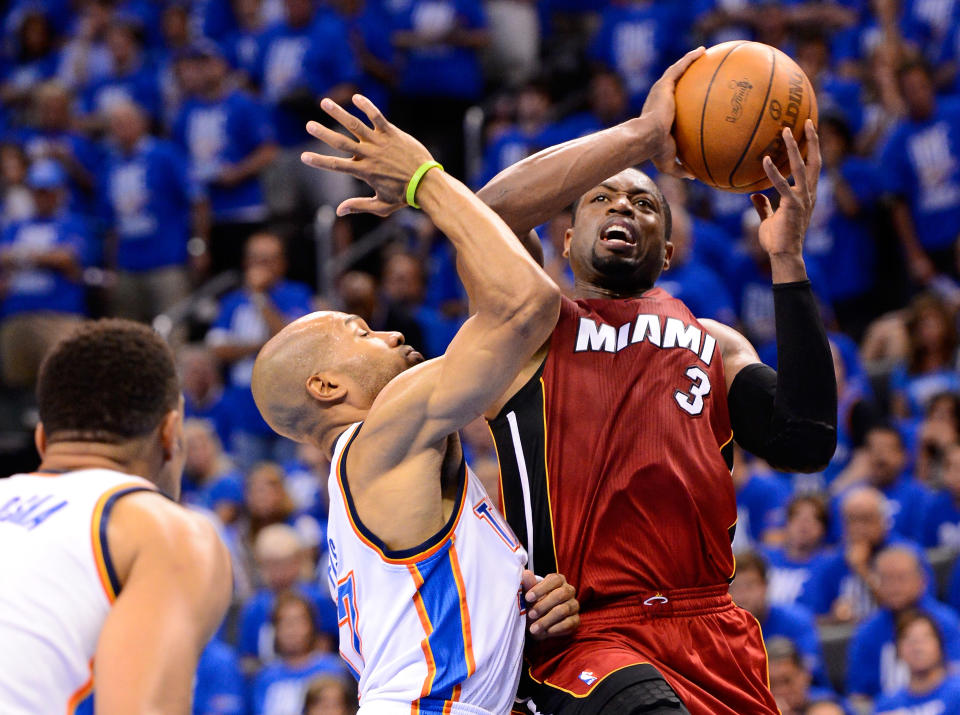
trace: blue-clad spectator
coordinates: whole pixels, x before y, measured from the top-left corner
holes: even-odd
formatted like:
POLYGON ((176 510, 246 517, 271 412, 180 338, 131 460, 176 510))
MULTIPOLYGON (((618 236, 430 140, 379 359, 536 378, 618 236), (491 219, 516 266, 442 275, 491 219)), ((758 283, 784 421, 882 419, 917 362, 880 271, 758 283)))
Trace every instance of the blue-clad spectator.
POLYGON ((546 86, 532 81, 523 87, 516 94, 516 114, 515 121, 495 133, 489 140, 484 152, 481 175, 476 182, 478 186, 482 186, 507 167, 525 158, 541 147, 540 136, 546 126, 551 108, 551 98, 546 86))
POLYGON ((960 393, 960 378, 954 366, 958 340, 956 326, 951 309, 934 293, 918 295, 911 303, 907 311, 905 324, 908 341, 908 352, 906 362, 897 365, 890 374, 891 410, 896 417, 917 419, 921 417, 934 397, 945 392, 960 393))
POLYGON ((936 623, 943 638, 943 651, 945 658, 951 665, 960 663, 960 619, 949 607, 937 601, 927 593, 927 577, 916 548, 891 545, 876 556, 873 568, 879 609, 857 627, 849 646, 848 663, 856 665, 847 670, 847 692, 853 697, 857 696, 873 698, 881 694, 893 694, 905 686, 909 678, 909 670, 898 656, 895 631, 898 615, 908 610, 918 609, 928 614, 936 623))
POLYGON ((392 16, 394 46, 398 50, 400 70, 396 96, 390 104, 399 126, 412 125, 418 126, 418 136, 438 159, 455 175, 463 175, 463 117, 467 108, 480 99, 483 86, 478 50, 486 46, 489 40, 486 17, 480 0, 392 0, 384 4, 392 16), (430 112, 422 111, 428 105, 430 112))
POLYGON ((60 51, 60 60, 56 78, 73 91, 77 91, 86 86, 107 77, 112 69, 112 58, 105 41, 106 32, 112 20, 113 8, 108 2, 89 2, 80 7, 75 15, 69 16, 70 30, 60 51))
POLYGON ((392 17, 385 5, 386 0, 336 0, 332 4, 347 25, 350 45, 354 52, 360 72, 356 80, 359 92, 370 99, 385 113, 390 112, 389 101, 390 90, 398 80, 396 50, 393 45, 393 32, 392 17))
POLYGON ((894 197, 892 207, 894 225, 907 259, 911 275, 918 283, 927 283, 938 273, 957 274, 955 246, 960 228, 960 103, 936 100, 930 68, 922 63, 908 63, 898 72, 899 84, 909 115, 895 128, 880 155, 887 192, 894 197))
POLYGON ((272 612, 272 620, 275 630, 275 644, 277 659, 264 667, 253 679, 250 712, 254 715, 288 715, 302 712, 303 705, 310 682, 320 675, 342 675, 345 669, 339 657, 319 649, 316 644, 317 624, 310 602, 298 594, 288 592, 279 596, 272 612))
POLYGON ((33 386, 41 360, 49 348, 79 323, 86 310, 81 274, 88 255, 88 238, 84 221, 64 211, 67 177, 62 167, 52 160, 41 160, 30 167, 27 178, 36 212, 32 218, 11 223, 0 236, 0 362, 4 381, 8 386, 24 388, 33 386))
POLYGON ((798 605, 770 604, 768 600, 767 566, 762 556, 752 550, 738 553, 736 575, 730 586, 730 594, 736 604, 751 613, 759 622, 765 639, 778 636, 787 638, 794 644, 801 655, 804 667, 813 675, 814 681, 825 686, 827 682, 822 650, 813 614, 809 609, 798 605))
POLYGON ((209 349, 201 345, 189 345, 178 351, 179 370, 184 399, 185 416, 205 419, 212 422, 222 445, 228 445, 232 429, 232 408, 226 395, 219 365, 209 349))
POLYGON ((356 681, 351 677, 343 677, 331 674, 318 676, 312 679, 304 699, 303 715, 355 715, 359 707, 356 681))
POLYGON ((911 15, 903 2, 871 2, 871 12, 863 14, 859 23, 835 34, 832 39, 832 57, 843 76, 854 77, 859 76, 859 67, 877 53, 891 36, 897 41, 902 42, 915 52, 927 46, 932 39, 929 27, 911 15))
POLYGON ((632 109, 639 111, 650 88, 673 58, 682 54, 686 32, 684 13, 678 5, 650 0, 615 0, 601 12, 600 25, 588 52, 590 58, 619 73, 625 82, 632 109))
MULTIPOLYGON (((236 19, 237 27, 226 34, 221 41, 226 58, 232 67, 238 71, 247 84, 252 84, 257 76, 260 48, 260 37, 266 27, 262 10, 262 0, 234 0, 229 4, 236 19)), ((221 4, 227 5, 227 0, 215 0, 221 4)), ((216 37, 216 35, 205 33, 208 37, 216 37)))
POLYGON ((769 676, 769 686, 782 715, 854 715, 838 696, 828 688, 812 686, 813 676, 804 663, 796 645, 789 639, 781 636, 767 637, 766 632, 764 640, 768 658, 769 676))
POLYGON ((69 180, 69 207, 73 212, 92 217, 96 209, 94 197, 96 177, 103 153, 96 144, 74 129, 74 115, 71 95, 67 89, 55 81, 49 81, 35 88, 33 96, 33 123, 18 132, 17 138, 30 160, 51 159, 58 161, 67 173, 69 180))
POLYGON ((190 289, 187 274, 187 244, 192 232, 200 237, 207 233, 207 204, 201 189, 191 178, 185 156, 172 142, 155 138, 147 134, 147 117, 138 105, 121 100, 114 105, 108 115, 113 146, 101 178, 104 209, 115 240, 107 257, 107 264, 117 268, 117 278, 113 293, 113 310, 116 315, 148 322, 186 295, 190 289))
POLYGON ((263 106, 246 92, 229 88, 227 81, 227 66, 216 45, 209 42, 196 44, 188 50, 187 70, 194 74, 199 92, 184 103, 173 126, 173 137, 188 154, 194 179, 203 184, 210 201, 211 223, 209 242, 210 272, 216 274, 224 270, 240 268, 245 239, 261 229, 268 213, 259 176, 278 154, 270 120, 263 106))
POLYGON ((211 640, 201 654, 198 664, 193 693, 193 715, 244 715, 246 711, 246 685, 235 649, 217 638, 211 640))
POLYGON ((0 143, 0 197, 2 201, 0 205, 0 229, 4 228, 13 222, 31 218, 34 214, 33 196, 26 184, 26 180, 29 167, 29 161, 23 149, 19 144, 11 142, 0 143))
POLYGON ((840 77, 832 71, 830 46, 826 36, 821 30, 798 37, 794 57, 810 81, 816 97, 820 116, 819 129, 825 117, 836 117, 841 119, 852 135, 857 136, 863 127, 866 101, 861 83, 855 79, 840 77))
POLYGON ((276 632, 271 617, 279 595, 292 590, 307 599, 316 619, 315 636, 328 651, 334 647, 338 632, 336 608, 325 585, 308 577, 313 567, 306 546, 295 528, 285 524, 273 524, 262 529, 254 541, 254 554, 257 575, 261 586, 244 604, 240 616, 239 651, 247 668, 270 661, 276 656, 275 641, 276 632))
POLYGON ((745 221, 750 224, 755 213, 748 195, 723 191, 702 185, 696 184, 692 185, 691 190, 706 207, 707 212, 712 222, 719 226, 728 236, 740 238, 745 228, 745 221))
POLYGON ((326 479, 329 472, 329 463, 321 450, 311 443, 302 443, 297 446, 296 458, 282 466, 286 474, 286 487, 297 513, 310 515, 325 527, 327 518, 326 493, 326 479))
POLYGON ((924 511, 931 497, 929 489, 916 480, 908 469, 908 455, 901 434, 896 428, 880 424, 870 428, 866 434, 863 447, 853 459, 848 467, 838 478, 838 482, 848 486, 843 488, 833 500, 833 515, 838 516, 846 493, 850 488, 865 485, 878 489, 886 498, 892 531, 902 537, 916 541, 920 541, 924 511))
POLYGON ((762 546, 760 550, 767 562, 768 585, 767 600, 771 605, 786 605, 801 604, 812 608, 807 591, 807 586, 819 568, 827 553, 824 542, 827 533, 828 517, 827 507, 822 497, 814 494, 801 494, 792 498, 785 509, 787 514, 783 543, 777 546, 762 546))
POLYGON ((805 252, 818 263, 824 282, 823 291, 832 304, 839 326, 859 336, 876 313, 871 303, 876 271, 876 257, 873 220, 880 193, 880 178, 873 164, 853 154, 853 137, 846 123, 835 116, 821 116, 819 131, 824 165, 817 188, 816 204, 804 244, 805 252))
POLYGON ((948 671, 944 638, 936 619, 921 611, 907 611, 898 618, 896 624, 896 644, 897 654, 906 667, 909 679, 904 688, 892 694, 882 696, 876 700, 874 711, 877 715, 902 715, 906 713, 949 713, 960 712, 960 679, 948 671))
POLYGON ((599 70, 592 75, 588 89, 589 110, 559 120, 547 126, 541 134, 538 143, 542 146, 550 146, 583 136, 612 126, 623 121, 629 117, 628 98, 623 80, 617 73, 607 70, 599 70))
POLYGON ((157 71, 148 63, 140 35, 140 26, 128 18, 115 18, 106 31, 106 44, 110 52, 112 63, 111 74, 90 84, 83 92, 82 101, 84 114, 91 116, 95 122, 106 114, 119 102, 133 102, 143 108, 151 122, 159 122, 162 117, 162 103, 157 71))
POLYGON ((758 546, 774 535, 778 535, 785 525, 785 506, 791 495, 790 485, 763 463, 749 457, 738 447, 735 453, 735 464, 732 474, 736 491, 737 509, 737 523, 733 546, 735 553, 758 546))
POLYGON ((184 437, 186 449, 186 456, 181 489, 181 501, 207 509, 215 513, 224 525, 229 525, 237 519, 244 504, 244 479, 235 469, 223 449, 212 422, 201 418, 187 418, 184 423, 184 437))
POLYGON ((35 6, 20 14, 17 20, 13 62, 0 64, 0 99, 6 106, 15 106, 23 104, 29 100, 36 85, 46 80, 53 78, 57 71, 58 57, 55 48, 56 39, 48 14, 35 6))
POLYGON ((960 550, 960 445, 953 443, 945 451, 942 474, 942 488, 936 492, 928 502, 923 518, 922 545, 928 548, 945 547, 960 550))
POLYGON ((190 24, 189 0, 173 0, 164 7, 161 17, 163 42, 159 47, 155 47, 149 54, 150 62, 155 69, 161 95, 162 119, 164 127, 170 128, 188 92, 185 83, 189 74, 179 62, 190 46, 193 38, 192 28, 190 24))
POLYGON ((228 393, 233 412, 230 448, 240 467, 245 470, 260 460, 272 458, 283 463, 293 456, 292 443, 276 435, 263 420, 253 400, 250 387, 255 356, 264 343, 287 324, 311 311, 311 291, 306 285, 285 280, 286 263, 283 241, 277 235, 261 233, 250 237, 245 246, 243 286, 223 297, 218 317, 207 334, 206 341, 229 374, 228 393))
POLYGON ((919 548, 903 538, 891 533, 887 501, 883 494, 871 487, 861 486, 852 489, 843 496, 841 514, 843 522, 843 540, 835 553, 825 556, 806 587, 805 601, 817 615, 839 622, 858 621, 872 613, 876 608, 870 568, 874 556, 887 545, 902 544, 919 548))

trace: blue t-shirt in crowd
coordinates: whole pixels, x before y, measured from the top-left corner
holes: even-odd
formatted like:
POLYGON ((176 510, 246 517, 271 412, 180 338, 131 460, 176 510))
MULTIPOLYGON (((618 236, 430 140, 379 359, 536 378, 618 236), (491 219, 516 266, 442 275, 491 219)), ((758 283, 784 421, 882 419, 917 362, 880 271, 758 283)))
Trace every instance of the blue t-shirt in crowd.
POLYGON ((190 396, 184 393, 185 418, 197 418, 208 419, 213 423, 222 446, 226 447, 229 443, 232 426, 232 413, 233 409, 228 395, 225 390, 221 389, 218 395, 202 406, 197 404, 190 396))
POLYGON ((244 715, 246 704, 246 684, 234 648, 217 639, 212 639, 201 654, 194 683, 193 704, 192 715, 244 715))
MULTIPOLYGON (((260 589, 243 606, 240 616, 239 651, 242 656, 254 656, 265 662, 274 657, 274 629, 270 619, 277 595, 267 589, 260 589)), ((293 590, 311 602, 318 625, 318 630, 336 638, 338 634, 337 608, 326 588, 311 582, 303 582, 294 585, 293 590)))
POLYGON ((895 367, 889 376, 890 391, 905 398, 910 416, 922 418, 931 399, 940 393, 949 392, 960 394, 960 377, 955 370, 948 367, 920 374, 910 374, 905 365, 901 364, 895 367))
POLYGON ((194 179, 205 185, 210 199, 213 219, 223 221, 259 221, 267 216, 259 176, 251 176, 238 184, 228 187, 218 183, 216 179, 225 167, 239 163, 264 145, 273 142, 273 132, 268 115, 260 103, 243 91, 232 91, 219 100, 210 102, 195 98, 187 100, 182 107, 173 127, 173 137, 189 155, 194 179))
POLYGON ((184 503, 193 504, 213 511, 218 505, 227 504, 239 507, 244 504, 244 480, 242 475, 235 471, 230 471, 212 478, 208 484, 198 485, 185 472, 182 478, 181 499, 184 503))
POLYGON ((749 536, 751 543, 762 543, 764 534, 771 529, 778 529, 784 526, 786 517, 785 506, 791 495, 790 487, 782 478, 769 474, 754 472, 742 486, 738 488, 736 493, 738 518, 737 523, 737 535, 749 536))
POLYGON ((821 644, 813 613, 803 605, 769 605, 766 616, 760 624, 764 639, 780 636, 789 639, 795 646, 803 661, 804 666, 813 676, 814 682, 825 685, 828 683, 821 644))
POLYGON ((807 586, 829 552, 822 549, 806 560, 794 560, 788 556, 783 546, 761 547, 760 551, 767 561, 768 567, 767 578, 768 582, 767 601, 772 605, 784 605, 801 604, 812 609, 807 592, 807 586))
POLYGON ((734 193, 705 186, 694 185, 690 191, 702 193, 709 208, 712 221, 732 237, 739 239, 743 233, 743 225, 744 213, 749 211, 755 214, 755 210, 747 194, 734 193))
POLYGON ((564 118, 550 124, 541 132, 537 139, 537 143, 542 147, 552 146, 599 131, 607 127, 593 114, 589 112, 580 112, 564 118))
MULTIPOLYGON (((52 156, 55 151, 66 151, 95 179, 103 159, 104 153, 98 145, 76 132, 49 132, 28 128, 16 132, 16 139, 31 160, 52 156)), ((92 215, 96 209, 93 193, 84 191, 71 179, 68 185, 70 196, 69 209, 86 217, 92 215)))
POLYGON ((306 514, 315 518, 325 531, 327 519, 326 496, 326 473, 320 474, 304 463, 298 460, 293 460, 284 464, 283 468, 286 475, 285 484, 286 490, 294 504, 295 512, 299 514, 306 514))
MULTIPOLYGON (((241 289, 227 294, 222 300, 219 315, 207 335, 207 342, 212 345, 229 343, 252 344, 263 343, 270 337, 269 329, 259 309, 252 301, 248 291, 241 289)), ((230 381, 226 397, 232 409, 231 426, 232 430, 256 434, 274 434, 259 413, 250 390, 255 354, 232 363, 228 372, 230 381)), ((269 290, 268 295, 275 308, 290 322, 311 312, 311 291, 306 285, 282 279, 269 290)))
POLYGON ((157 69, 144 61, 135 69, 125 74, 105 77, 91 84, 82 94, 82 107, 86 114, 103 113, 109 110, 111 106, 120 101, 134 102, 142 108, 152 120, 160 120, 162 116, 162 104, 157 69))
POLYGON ((623 79, 633 108, 639 109, 648 91, 667 65, 682 54, 685 37, 684 14, 675 3, 631 3, 611 5, 602 11, 600 25, 588 51, 589 57, 616 71, 623 79))
POLYGON ((690 230, 692 238, 692 259, 703 265, 710 267, 716 274, 721 275, 726 271, 734 245, 732 237, 718 223, 690 215, 690 230))
MULTIPOLYGON (((477 51, 471 48, 459 47, 439 42, 430 46, 402 49, 400 61, 401 68, 398 92, 406 97, 433 96, 470 100, 479 99, 483 86, 483 81, 477 51)), ((481 0, 387 0, 384 5, 393 16, 394 31, 412 31, 429 36, 439 37, 455 29, 473 30, 486 28, 486 19, 481 0)))
POLYGON ((924 715, 960 713, 960 679, 956 676, 948 676, 942 683, 932 690, 926 693, 914 693, 905 688, 893 694, 881 696, 875 703, 874 710, 875 715, 924 715))
POLYGON ((184 264, 187 259, 187 242, 190 236, 192 205, 202 197, 202 191, 191 178, 185 155, 171 142, 144 136, 129 155, 117 150, 111 152, 102 177, 103 199, 109 224, 115 228, 118 237, 117 266, 126 271, 143 271, 184 264))
POLYGON ((922 521, 921 543, 925 548, 944 547, 950 547, 954 549, 960 549, 960 509, 955 498, 949 491, 943 489, 934 493, 928 501, 922 521))
POLYGON ((710 268, 694 259, 690 259, 679 265, 673 265, 659 277, 657 285, 674 297, 684 302, 697 318, 712 319, 731 325, 736 321, 736 315, 728 290, 717 274, 710 268))
POLYGON ((306 691, 311 681, 321 675, 333 675, 343 677, 347 672, 339 656, 317 653, 305 665, 293 666, 281 661, 277 661, 264 667, 253 679, 250 710, 253 715, 289 715, 301 712, 306 691))
POLYGON ((818 262, 824 282, 822 290, 831 301, 840 301, 862 296, 872 289, 875 277, 875 240, 871 232, 870 214, 879 195, 879 179, 873 164, 857 157, 847 157, 839 168, 839 174, 855 196, 861 213, 855 217, 849 217, 839 210, 835 197, 835 180, 832 172, 822 172, 817 189, 817 200, 804 244, 805 254, 818 262))
POLYGON ((538 135, 531 136, 518 127, 512 126, 501 133, 485 148, 481 173, 475 180, 476 187, 482 187, 501 171, 525 158, 536 151, 539 145, 539 139, 538 135))
POLYGON ((250 80, 257 78, 262 30, 258 29, 253 31, 247 30, 238 30, 227 35, 221 42, 221 47, 225 58, 232 67, 239 70, 250 80))
MULTIPOLYGON (((54 269, 32 265, 21 265, 10 270, 7 275, 7 288, 0 301, 0 317, 4 318, 19 314, 46 311, 75 314, 86 313, 84 290, 81 283, 54 269)), ((70 250, 81 267, 87 262, 88 240, 86 225, 80 218, 67 214, 47 219, 31 219, 12 223, 0 235, 0 254, 11 252, 15 255, 22 255, 24 259, 53 250, 70 250)))
MULTIPOLYGON (((855 631, 849 646, 847 662, 856 666, 847 669, 847 692, 851 694, 861 694, 874 697, 882 693, 887 694, 895 693, 907 684, 909 675, 905 665, 897 657, 895 641, 895 616, 889 609, 878 609, 874 614, 859 625, 855 631)), ((928 595, 921 598, 916 607, 929 614, 938 627, 943 639, 945 660, 949 663, 960 663, 960 620, 952 609, 928 595)))
MULTIPOLYGON (((392 67, 397 67, 396 52, 392 42, 393 18, 386 8, 383 0, 365 0, 360 11, 352 15, 343 17, 352 43, 357 40, 372 57, 392 67)), ((361 67, 357 80, 359 92, 368 98, 384 113, 388 113, 390 88, 382 79, 374 76, 361 67)))
POLYGON ((310 138, 304 127, 304 116, 284 106, 284 102, 292 95, 303 97, 322 97, 332 86, 355 81, 358 72, 353 53, 350 47, 345 23, 329 11, 318 11, 313 22, 303 27, 293 27, 283 20, 266 30, 261 36, 256 75, 261 87, 263 101, 271 109, 273 126, 281 146, 291 147, 306 142, 310 138))
POLYGON ((921 121, 905 119, 895 128, 880 155, 886 191, 905 199, 910 206, 917 237, 922 246, 930 251, 951 247, 960 233, 960 103, 941 100, 932 117, 921 121))

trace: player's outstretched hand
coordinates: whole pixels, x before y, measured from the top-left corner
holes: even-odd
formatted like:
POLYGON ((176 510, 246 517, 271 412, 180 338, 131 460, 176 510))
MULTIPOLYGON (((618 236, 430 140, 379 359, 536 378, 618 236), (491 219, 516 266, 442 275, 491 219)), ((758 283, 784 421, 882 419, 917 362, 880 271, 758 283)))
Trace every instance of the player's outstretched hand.
POLYGON ((680 59, 669 67, 652 87, 644 103, 640 117, 647 117, 659 127, 661 151, 652 159, 658 171, 683 178, 694 178, 679 161, 676 155, 676 147, 672 132, 676 112, 675 91, 676 83, 690 65, 705 53, 705 48, 701 46, 687 53, 680 59))
POLYGON ((772 257, 783 256, 800 257, 804 238, 810 222, 815 203, 817 187, 821 166, 821 158, 818 135, 812 121, 807 119, 804 126, 807 143, 807 159, 805 163, 790 129, 784 128, 783 137, 787 150, 791 173, 795 182, 792 187, 777 168, 769 156, 763 158, 763 167, 768 177, 780 195, 779 206, 775 213, 767 196, 758 193, 750 196, 760 218, 759 240, 762 247, 772 257))
POLYGON ((321 108, 348 131, 346 135, 312 121, 306 125, 307 132, 333 149, 348 154, 350 159, 309 152, 301 154, 301 160, 311 167, 349 174, 367 183, 377 194, 373 197, 356 197, 345 200, 337 208, 337 215, 366 212, 381 216, 387 216, 403 206, 407 184, 419 166, 432 159, 428 150, 416 139, 390 123, 370 100, 356 93, 352 103, 370 119, 371 127, 329 98, 322 99, 321 108))
POLYGON ((527 615, 530 634, 535 638, 540 640, 553 637, 568 636, 578 628, 580 623, 579 604, 575 597, 575 591, 562 574, 550 574, 538 582, 536 577, 530 570, 523 570, 522 585, 527 606, 527 615))

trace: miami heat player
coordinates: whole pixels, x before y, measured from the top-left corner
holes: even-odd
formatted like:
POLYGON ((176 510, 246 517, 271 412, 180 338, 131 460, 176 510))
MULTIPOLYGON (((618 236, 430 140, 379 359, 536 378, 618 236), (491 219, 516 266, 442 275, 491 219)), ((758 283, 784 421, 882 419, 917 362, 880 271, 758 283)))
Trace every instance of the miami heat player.
POLYGON ((672 137, 673 87, 690 54, 654 85, 641 116, 617 127, 546 150, 499 174, 480 194, 521 235, 576 200, 574 226, 566 234, 565 247, 576 281, 576 301, 564 300, 554 334, 488 416, 500 459, 503 510, 539 574, 560 570, 577 589, 582 626, 571 639, 528 648, 529 693, 539 711, 561 713, 695 713, 725 715, 778 713, 767 685, 767 665, 759 624, 730 600, 727 585, 736 569, 730 543, 735 528, 736 504, 730 473, 733 440, 779 467, 795 471, 814 471, 829 461, 835 445, 836 391, 830 352, 806 274, 801 249, 812 210, 820 166, 818 140, 812 123, 805 126, 809 163, 805 165, 791 134, 784 134, 795 184, 791 186, 767 158, 763 166, 781 197, 776 213, 765 196, 752 197, 761 219, 760 242, 771 258, 780 374, 761 364, 753 347, 735 330, 694 316, 683 303, 653 285, 671 257, 669 208, 654 181, 630 167, 652 157, 660 167, 676 171, 672 137))

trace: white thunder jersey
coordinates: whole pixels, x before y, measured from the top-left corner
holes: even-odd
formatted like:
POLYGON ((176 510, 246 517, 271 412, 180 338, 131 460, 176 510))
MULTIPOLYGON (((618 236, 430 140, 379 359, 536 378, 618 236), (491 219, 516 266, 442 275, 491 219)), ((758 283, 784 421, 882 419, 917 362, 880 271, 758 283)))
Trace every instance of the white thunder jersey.
POLYGON ((457 500, 452 515, 442 531, 416 549, 393 553, 357 519, 345 474, 346 454, 362 423, 351 426, 336 442, 329 480, 328 546, 330 555, 329 586, 338 606, 340 652, 359 680, 362 715, 410 715, 414 713, 510 713, 519 680, 525 628, 525 605, 519 586, 527 554, 495 508, 478 478, 462 463, 457 500))
POLYGON ((102 468, 72 472, 23 474, 0 480, 0 711, 6 715, 92 713, 92 665, 101 627, 120 588, 106 546, 106 528, 109 511, 117 498, 132 491, 157 490, 153 484, 140 478, 102 468))

